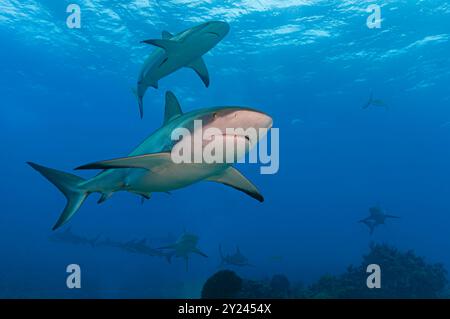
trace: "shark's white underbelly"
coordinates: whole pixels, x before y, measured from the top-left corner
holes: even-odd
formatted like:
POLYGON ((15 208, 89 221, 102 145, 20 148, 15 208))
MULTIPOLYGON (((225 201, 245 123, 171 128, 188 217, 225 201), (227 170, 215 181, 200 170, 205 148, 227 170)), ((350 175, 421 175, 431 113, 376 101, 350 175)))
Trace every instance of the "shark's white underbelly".
POLYGON ((227 168, 229 166, 219 165, 191 164, 172 164, 165 166, 156 168, 148 171, 138 170, 129 173, 127 189, 131 191, 142 193, 165 192, 178 189, 183 188, 206 179, 210 177, 218 174, 227 168))

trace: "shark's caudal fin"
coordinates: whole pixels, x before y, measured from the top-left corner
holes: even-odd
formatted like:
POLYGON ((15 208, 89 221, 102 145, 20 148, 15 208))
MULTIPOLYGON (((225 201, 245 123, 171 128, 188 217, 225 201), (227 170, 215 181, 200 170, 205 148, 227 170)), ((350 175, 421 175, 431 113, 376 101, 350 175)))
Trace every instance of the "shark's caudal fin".
POLYGON ((46 178, 53 184, 63 193, 67 200, 67 203, 62 213, 53 228, 55 230, 65 224, 76 212, 78 210, 89 194, 86 190, 83 190, 80 186, 85 180, 74 175, 45 167, 28 161, 28 164, 46 178))
POLYGON ((141 120, 142 119, 144 114, 143 105, 143 97, 139 95, 136 89, 132 88, 132 91, 136 98, 137 99, 140 113, 141 120))

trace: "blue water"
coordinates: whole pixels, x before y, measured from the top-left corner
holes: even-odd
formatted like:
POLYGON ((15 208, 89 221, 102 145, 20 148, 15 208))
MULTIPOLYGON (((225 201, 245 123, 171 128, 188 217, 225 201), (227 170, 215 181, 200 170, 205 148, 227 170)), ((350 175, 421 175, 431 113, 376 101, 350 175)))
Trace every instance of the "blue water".
MULTIPOLYGON (((412 249, 431 262, 441 262, 450 268, 450 169, 450 88, 450 6, 447 1, 409 1, 241 0, 237 1, 157 0, 114 1, 78 0, 82 12, 80 29, 66 28, 68 1, 28 1, 0 0, 0 134, 1 138, 0 295, 4 297, 199 297, 202 283, 219 268, 219 244, 232 253, 237 245, 255 267, 235 269, 241 277, 259 279, 282 273, 294 282, 312 283, 325 273, 340 274, 350 264, 358 264, 371 241, 385 242, 404 250, 412 249), (88 237, 102 236, 125 242, 134 239, 182 235, 184 230, 199 235, 198 247, 210 257, 191 256, 188 272, 180 258, 169 264, 163 259, 128 253, 116 249, 51 242, 52 228, 66 201, 55 187, 24 163, 31 161, 65 171, 93 161, 124 156, 162 124, 165 90, 173 90, 185 111, 220 105, 248 105, 270 114, 280 132, 280 171, 274 175, 260 175, 258 165, 240 165, 241 171, 258 186, 266 200, 262 204, 239 192, 221 185, 202 183, 168 194, 157 194, 142 206, 137 196, 119 192, 102 205, 96 205, 97 195, 91 196, 69 223, 73 232, 88 237), (149 89, 145 97, 146 116, 140 121, 137 102, 131 91, 143 61, 154 49, 138 42, 160 36, 162 29, 176 33, 211 19, 229 22, 231 33, 204 58, 212 81, 208 90, 193 71, 185 68, 160 81, 159 90, 149 89), (366 227, 356 222, 368 215, 368 208, 378 203, 400 218, 378 228, 371 237, 366 227), (78 263, 82 270, 82 290, 66 289, 66 265, 78 263), (368 3, 382 3, 382 28, 370 30, 366 25, 368 3), (362 109, 372 92, 388 106, 362 109)), ((81 171, 80 176, 89 177, 95 173, 81 171)))

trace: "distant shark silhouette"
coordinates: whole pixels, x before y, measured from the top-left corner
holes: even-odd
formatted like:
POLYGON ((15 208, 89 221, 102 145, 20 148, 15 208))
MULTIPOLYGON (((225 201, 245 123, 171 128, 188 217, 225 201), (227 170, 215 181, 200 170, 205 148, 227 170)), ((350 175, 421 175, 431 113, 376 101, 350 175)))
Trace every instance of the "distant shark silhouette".
MULTIPOLYGON (((241 129, 246 130, 250 128, 267 132, 272 126, 272 118, 259 111, 244 107, 222 107, 201 109, 183 114, 178 101, 172 92, 167 92, 164 125, 147 138, 127 157, 97 162, 79 167, 78 169, 98 169, 103 170, 92 178, 86 180, 77 176, 29 162, 28 164, 51 182, 63 193, 67 200, 67 204, 53 228, 54 230, 60 227, 70 220, 91 193, 101 193, 100 203, 111 197, 114 192, 126 191, 148 199, 153 192, 167 192, 189 186, 201 181, 210 181, 222 184, 241 191, 261 202, 265 201, 263 197, 255 186, 227 161, 220 163, 184 163, 178 164, 173 161, 171 152, 173 148, 185 143, 183 139, 175 142, 171 137, 175 129, 186 129, 193 135, 199 135, 203 131, 213 128, 221 133, 208 138, 201 137, 203 144, 200 152, 217 138, 224 141, 224 145, 230 141, 234 143, 238 141, 242 142, 246 147, 237 151, 238 157, 242 157, 262 139, 264 134, 258 134, 257 139, 252 141, 247 135, 227 134, 228 129, 241 129), (202 120, 202 126, 199 130, 195 124, 197 120, 202 120)), ((195 155, 197 148, 192 146, 191 159, 195 155)))
POLYGON ((241 252, 238 246, 236 247, 236 251, 234 254, 230 255, 231 254, 224 255, 222 250, 222 246, 220 244, 219 247, 219 251, 221 259, 221 263, 219 267, 228 266, 235 266, 240 267, 251 266, 253 265, 249 264, 248 260, 241 252))
POLYGON ((380 225, 384 225, 387 219, 392 218, 399 218, 401 217, 386 214, 384 210, 379 206, 374 206, 369 209, 370 215, 364 219, 359 221, 359 222, 364 224, 369 228, 370 232, 372 235, 375 229, 375 228, 379 226, 380 225))
POLYGON ((383 107, 387 109, 388 107, 384 101, 379 99, 374 99, 373 93, 372 91, 368 101, 367 102, 363 107, 363 109, 367 109, 372 106, 377 107, 383 107))
POLYGON ((60 242, 74 244, 78 245, 81 244, 88 244, 94 247, 98 241, 100 237, 100 236, 91 239, 80 235, 75 234, 72 230, 71 227, 69 227, 63 231, 53 233, 50 237, 50 240, 56 242, 60 242))
POLYGON ((122 245, 121 244, 121 248, 125 250, 133 253, 142 254, 150 256, 166 257, 166 254, 157 249, 151 248, 148 244, 147 246, 147 242, 146 238, 141 240, 132 240, 122 245))
POLYGON ((196 235, 184 232, 184 234, 173 244, 158 248, 164 250, 168 250, 168 253, 166 255, 168 261, 170 264, 173 257, 182 258, 185 260, 186 266, 186 271, 188 271, 188 264, 189 256, 194 253, 207 258, 208 256, 197 248, 198 240, 200 239, 196 235))
POLYGON ((123 243, 116 241, 112 240, 108 238, 106 240, 98 242, 97 246, 110 247, 117 248, 129 253, 138 254, 157 257, 166 257, 166 254, 157 249, 155 249, 149 246, 146 239, 137 240, 133 240, 123 243))
POLYGON ((212 21, 197 26, 184 31, 175 36, 164 30, 162 34, 162 39, 154 39, 142 41, 144 43, 158 47, 146 60, 143 65, 138 78, 137 89, 135 92, 138 101, 141 118, 143 117, 143 98, 148 87, 158 88, 158 81, 164 77, 184 67, 192 68, 200 77, 207 88, 210 82, 207 68, 202 58, 203 55, 209 51, 221 41, 227 34, 230 28, 226 22, 212 21))

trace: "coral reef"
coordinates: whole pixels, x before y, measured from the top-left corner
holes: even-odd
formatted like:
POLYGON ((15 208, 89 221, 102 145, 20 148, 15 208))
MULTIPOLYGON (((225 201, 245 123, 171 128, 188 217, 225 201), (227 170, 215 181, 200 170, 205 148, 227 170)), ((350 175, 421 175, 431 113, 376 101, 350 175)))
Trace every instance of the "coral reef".
POLYGON ((223 270, 216 273, 207 280, 203 287, 201 295, 203 299, 233 298, 237 297, 242 288, 242 280, 235 272, 228 270, 223 270))
POLYGON ((423 258, 415 255, 413 251, 401 252, 395 248, 385 244, 371 244, 369 254, 363 256, 363 261, 358 267, 350 266, 345 273, 339 276, 332 276, 328 275, 324 276, 316 283, 309 287, 308 298, 439 298, 446 287, 447 283, 447 272, 442 264, 427 264, 423 258), (367 276, 366 269, 369 264, 378 264, 381 268, 381 289, 368 289, 366 284, 367 276))
POLYGON ((299 283, 291 285, 287 277, 283 275, 276 275, 269 279, 259 281, 242 279, 231 271, 221 271, 212 276, 204 285, 202 293, 202 298, 243 298, 252 299, 275 298, 312 298, 316 299, 325 298, 356 298, 360 299, 377 298, 442 298, 448 295, 448 287, 447 272, 442 264, 427 264, 422 257, 418 257, 413 251, 402 252, 395 248, 385 244, 371 244, 369 253, 364 256, 359 266, 349 266, 344 274, 338 275, 324 275, 315 283, 309 286, 299 283), (367 284, 367 279, 369 275, 366 271, 369 264, 378 264, 381 268, 381 289, 368 289, 367 284))

